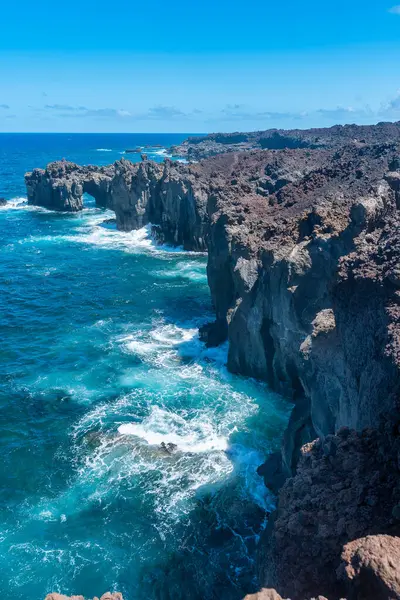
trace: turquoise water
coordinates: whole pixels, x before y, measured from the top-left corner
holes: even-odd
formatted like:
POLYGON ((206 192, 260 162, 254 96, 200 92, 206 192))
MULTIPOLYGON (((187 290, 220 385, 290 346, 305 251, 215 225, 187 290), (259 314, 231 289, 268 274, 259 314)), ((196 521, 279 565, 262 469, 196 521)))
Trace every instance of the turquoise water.
POLYGON ((0 135, 0 194, 10 201, 0 212, 0 432, 1 447, 0 480, 0 590, 19 600, 41 600, 50 590, 96 596, 110 589, 122 591, 126 600, 159 598, 236 599, 255 587, 255 548, 273 501, 255 471, 268 452, 276 448, 288 415, 288 405, 262 384, 232 375, 225 368, 226 348, 207 350, 198 339, 197 327, 213 317, 205 270, 207 257, 155 245, 146 229, 122 234, 106 221, 113 214, 96 208, 89 196, 81 215, 59 214, 25 205, 23 172, 63 156, 82 163, 106 164, 119 158, 124 148, 149 143, 170 145, 186 136, 0 135), (177 450, 171 455, 160 448, 161 442, 176 444, 177 450))

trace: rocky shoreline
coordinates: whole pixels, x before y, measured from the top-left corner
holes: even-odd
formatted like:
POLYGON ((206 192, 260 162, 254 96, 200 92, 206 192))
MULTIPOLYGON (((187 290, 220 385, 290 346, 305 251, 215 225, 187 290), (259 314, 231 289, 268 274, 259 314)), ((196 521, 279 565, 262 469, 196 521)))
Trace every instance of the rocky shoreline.
MULTIPOLYGON (((259 546, 259 588, 272 587, 285 596, 298 600, 322 594, 333 600, 346 596, 350 599, 400 598, 399 563, 389 558, 396 555, 400 532, 400 413, 399 409, 400 369, 400 124, 382 124, 369 127, 350 126, 304 132, 265 132, 224 137, 208 136, 205 141, 187 141, 185 148, 212 148, 216 156, 188 165, 166 161, 161 166, 145 158, 138 165, 122 159, 109 167, 82 167, 63 161, 26 175, 28 202, 59 210, 81 210, 83 193, 90 193, 99 205, 115 210, 118 228, 126 231, 153 223, 161 240, 193 250, 208 250, 208 279, 217 320, 201 330, 201 337, 211 346, 229 339, 229 370, 266 381, 275 390, 292 399, 294 407, 280 453, 269 457, 259 471, 268 486, 279 494, 278 507, 259 546), (265 139, 281 149, 251 149, 265 139), (220 156, 215 144, 229 151, 220 156)), ((280 598, 264 590, 258 598, 280 598)))
POLYGON ((225 133, 216 133, 203 136, 190 137, 181 144, 170 148, 168 154, 185 158, 190 161, 198 161, 222 153, 266 149, 274 150, 291 149, 310 149, 339 148, 346 144, 360 143, 365 144, 373 144, 399 140, 399 123, 382 122, 375 126, 339 125, 328 128, 319 128, 304 130, 300 129, 288 130, 270 129, 265 131, 225 133))

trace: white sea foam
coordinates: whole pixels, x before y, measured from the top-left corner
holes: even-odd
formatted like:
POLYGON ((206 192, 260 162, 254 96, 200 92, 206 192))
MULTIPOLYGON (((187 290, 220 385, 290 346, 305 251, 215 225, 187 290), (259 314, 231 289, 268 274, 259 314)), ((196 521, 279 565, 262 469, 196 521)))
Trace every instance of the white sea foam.
MULTIPOLYGON (((152 225, 149 224, 139 229, 128 232, 122 232, 110 227, 103 227, 102 224, 106 219, 114 216, 113 211, 101 211, 99 214, 99 209, 88 208, 83 211, 82 219, 83 223, 76 228, 73 235, 62 236, 63 239, 69 242, 90 244, 98 246, 100 248, 121 250, 128 253, 146 253, 157 254, 160 258, 169 254, 181 254, 185 256, 194 255, 199 256, 199 253, 186 251, 181 247, 175 247, 157 244, 152 235, 152 225)), ((60 235, 58 239, 62 239, 60 235)))
POLYGON ((97 148, 96 151, 103 152, 111 152, 114 150, 107 148, 97 148))
POLYGON ((150 445, 160 446, 163 442, 166 444, 171 443, 176 445, 178 451, 199 453, 204 452, 209 452, 215 450, 226 450, 228 443, 227 439, 217 433, 214 426, 208 419, 206 414, 202 414, 193 420, 189 421, 177 414, 155 406, 152 410, 149 416, 140 423, 133 423, 121 425, 118 429, 119 434, 135 436, 142 439, 150 445))
POLYGON ((26 197, 17 197, 11 199, 7 201, 5 205, 0 205, 0 210, 26 210, 35 211, 50 212, 46 208, 30 205, 29 205, 26 197))
MULTIPOLYGON (((134 354, 150 365, 157 367, 172 368, 180 366, 180 357, 182 345, 186 345, 192 342, 196 343, 198 336, 198 332, 197 328, 183 328, 170 324, 163 324, 148 332, 139 332, 125 336, 120 337, 117 342, 122 343, 126 352, 134 354)), ((181 376, 188 376, 187 369, 181 371, 181 376)), ((197 347, 193 354, 198 354, 197 347)))
POLYGON ((175 264, 173 269, 164 268, 164 269, 155 272, 156 276, 162 279, 169 279, 182 278, 201 283, 202 282, 207 283, 207 277, 204 265, 195 260, 187 260, 181 261, 175 264))

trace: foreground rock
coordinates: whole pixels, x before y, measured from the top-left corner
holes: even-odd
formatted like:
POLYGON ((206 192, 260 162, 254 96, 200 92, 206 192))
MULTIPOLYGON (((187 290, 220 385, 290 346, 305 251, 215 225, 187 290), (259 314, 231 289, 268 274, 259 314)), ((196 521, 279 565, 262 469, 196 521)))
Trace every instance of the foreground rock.
MULTIPOLYGON (((322 593, 332 600, 345 596, 364 600, 370 596, 358 595, 357 589, 368 579, 368 551, 374 549, 375 579, 400 578, 400 565, 393 548, 399 548, 400 539, 396 537, 385 546, 385 536, 374 537, 368 544, 351 542, 370 534, 388 533, 400 536, 400 483, 398 457, 400 450, 397 421, 390 420, 378 430, 366 430, 360 433, 343 428, 338 433, 304 446, 295 477, 287 480, 279 495, 279 505, 271 526, 265 535, 259 560, 261 580, 278 589, 281 594, 290 596, 294 600, 322 593), (384 568, 375 566, 379 564, 393 565, 386 573, 384 568), (341 565, 344 559, 346 566, 341 565)), ((382 592, 386 584, 370 588, 382 590, 374 596, 375 600, 386 600, 393 597, 382 592)))
POLYGON ((400 539, 385 535, 377 535, 364 538, 351 542, 345 546, 342 555, 342 563, 339 568, 339 575, 345 580, 351 594, 350 598, 362 598, 366 600, 375 600, 381 598, 400 599, 400 539))

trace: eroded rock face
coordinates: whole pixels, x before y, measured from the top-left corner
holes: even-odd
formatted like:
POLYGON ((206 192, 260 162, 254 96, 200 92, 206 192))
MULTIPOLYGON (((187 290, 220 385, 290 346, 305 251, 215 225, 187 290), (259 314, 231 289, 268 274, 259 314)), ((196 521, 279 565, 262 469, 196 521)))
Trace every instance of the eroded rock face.
MULTIPOLYGON (((276 592, 276 590, 272 589, 263 588, 258 592, 254 594, 247 595, 243 600, 284 600, 281 595, 276 592)), ((328 600, 322 596, 318 596, 309 600, 328 600)))
MULTIPOLYGON (((279 505, 270 531, 266 533, 259 559, 261 580, 294 600, 322 593, 332 600, 343 597, 356 587, 345 585, 344 580, 359 577, 366 578, 368 544, 352 545, 347 542, 372 534, 389 533, 396 536, 400 534, 400 449, 399 426, 400 420, 393 418, 377 429, 364 430, 361 434, 343 427, 336 435, 331 435, 304 446, 295 477, 288 479, 279 494, 279 505), (362 560, 359 573, 339 569, 343 559, 355 567, 358 560, 362 560)), ((383 540, 373 546, 380 549, 380 560, 386 565, 391 559, 390 546, 385 551, 383 540)), ((389 577, 400 577, 400 563, 396 561, 389 577)), ((380 594, 373 598, 384 600, 391 597, 380 594)), ((397 548, 400 542, 397 537, 393 544, 397 548)), ((375 576, 380 576, 377 569, 375 576)))
POLYGON ((222 153, 266 149, 278 150, 287 149, 302 149, 339 148, 347 144, 359 145, 383 143, 389 141, 395 141, 400 139, 400 124, 387 122, 372 126, 344 125, 337 125, 330 128, 317 128, 305 130, 284 130, 272 129, 264 131, 241 133, 216 133, 205 136, 190 137, 179 146, 174 146, 169 150, 174 155, 186 157, 190 160, 199 160, 222 153))
POLYGON ((202 181, 199 168, 166 161, 162 165, 145 160, 136 165, 127 161, 118 161, 115 165, 115 175, 111 183, 111 201, 110 206, 116 214, 118 228, 127 231, 139 228, 149 223, 157 226, 157 232, 160 240, 173 245, 182 245, 187 249, 203 251, 207 249, 208 217, 207 213, 208 181, 202 181))
POLYGON ((89 166, 85 167, 64 160, 51 163, 44 169, 36 169, 25 175, 25 180, 29 204, 39 205, 52 210, 75 212, 82 210, 83 206, 82 195, 86 192, 92 195, 99 206, 107 206, 109 201, 109 185, 113 172, 112 168, 89 166))
POLYGON ((365 600, 394 599, 398 600, 400 596, 400 538, 384 535, 375 535, 356 540, 347 544, 344 548, 342 554, 342 562, 338 570, 338 576, 344 580, 349 590, 349 600, 361 599, 365 600))
POLYGON ((208 220, 207 207, 209 179, 201 177, 201 169, 167 161, 162 165, 149 161, 144 155, 142 162, 134 164, 129 161, 122 159, 109 167, 81 166, 65 161, 50 163, 45 170, 37 169, 25 176, 29 203, 55 210, 75 212, 83 209, 83 194, 87 193, 94 197, 97 205, 114 210, 118 229, 128 231, 140 228, 150 223, 157 226, 157 233, 160 240, 174 245, 183 245, 186 249, 204 251, 207 247, 208 220))
MULTIPOLYGON (((400 150, 397 145, 385 145, 350 149, 324 156, 317 152, 320 163, 316 168, 306 162, 307 151, 285 151, 278 154, 291 170, 291 152, 298 157, 305 155, 302 169, 298 168, 297 181, 290 182, 265 198, 250 190, 235 204, 227 194, 220 194, 211 217, 208 276, 220 329, 227 332, 229 343, 228 365, 231 371, 266 380, 276 390, 292 398, 297 405, 284 440, 282 471, 287 475, 294 472, 301 445, 316 437, 335 433, 342 425, 358 429, 377 425, 380 414, 391 410, 400 388, 399 317, 398 265, 400 260, 400 232, 397 213, 396 187, 386 179, 400 150)), ((242 153, 243 171, 253 153, 242 153)), ((270 162, 263 167, 270 172, 270 162)))

